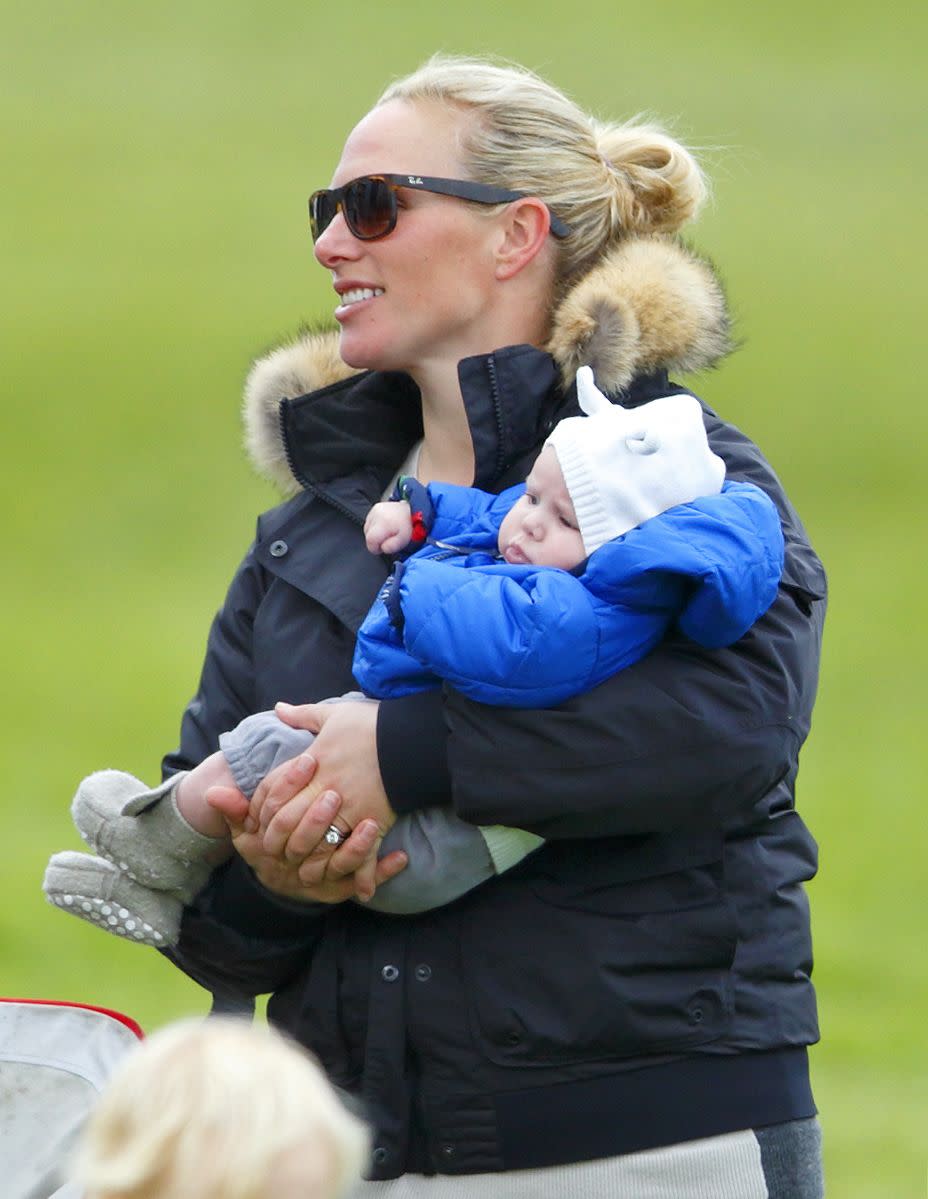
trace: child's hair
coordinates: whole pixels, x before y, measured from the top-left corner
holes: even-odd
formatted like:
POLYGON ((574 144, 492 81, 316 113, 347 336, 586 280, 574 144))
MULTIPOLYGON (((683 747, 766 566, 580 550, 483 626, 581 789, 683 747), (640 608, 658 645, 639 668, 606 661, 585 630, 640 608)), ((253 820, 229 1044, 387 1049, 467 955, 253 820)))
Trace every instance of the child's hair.
POLYGON ((225 1017, 179 1021, 151 1035, 117 1067, 89 1121, 75 1157, 74 1177, 85 1190, 85 1199, 289 1199, 334 1199, 359 1179, 369 1143, 363 1123, 346 1110, 317 1065, 304 1050, 271 1028, 225 1017))
POLYGON ((695 216, 707 195, 707 183, 698 162, 688 150, 655 123, 604 124, 587 115, 569 97, 532 72, 516 65, 499 65, 481 59, 436 55, 412 74, 391 84, 377 103, 398 99, 453 104, 474 116, 464 131, 460 148, 463 163, 474 180, 537 195, 570 227, 570 235, 557 241, 556 284, 562 291, 607 250, 629 236, 674 233, 695 216))

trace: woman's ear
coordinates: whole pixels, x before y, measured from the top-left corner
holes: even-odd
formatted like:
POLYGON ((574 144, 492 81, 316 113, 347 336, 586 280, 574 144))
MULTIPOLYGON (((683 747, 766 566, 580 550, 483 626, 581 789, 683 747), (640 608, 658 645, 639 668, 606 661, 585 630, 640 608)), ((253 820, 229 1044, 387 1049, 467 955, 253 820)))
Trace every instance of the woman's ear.
POLYGON ((550 213, 543 201, 536 197, 525 197, 509 204, 504 214, 504 220, 500 228, 501 235, 496 249, 496 277, 501 280, 512 278, 537 257, 547 243, 550 227, 550 213))

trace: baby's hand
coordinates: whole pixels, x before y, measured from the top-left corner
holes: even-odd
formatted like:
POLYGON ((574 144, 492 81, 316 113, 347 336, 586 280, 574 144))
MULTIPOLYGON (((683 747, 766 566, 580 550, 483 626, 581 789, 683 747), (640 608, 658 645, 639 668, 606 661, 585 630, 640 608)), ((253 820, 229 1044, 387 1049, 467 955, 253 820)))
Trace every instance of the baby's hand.
POLYGON ((364 529, 367 549, 371 552, 388 554, 397 553, 408 545, 412 538, 413 528, 410 505, 405 500, 379 502, 370 509, 365 522, 364 529))

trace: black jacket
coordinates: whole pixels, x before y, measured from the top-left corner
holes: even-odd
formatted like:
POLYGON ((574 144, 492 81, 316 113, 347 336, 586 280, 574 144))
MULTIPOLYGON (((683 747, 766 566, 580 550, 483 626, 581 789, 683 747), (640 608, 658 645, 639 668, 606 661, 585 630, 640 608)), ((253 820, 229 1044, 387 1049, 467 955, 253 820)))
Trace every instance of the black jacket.
MULTIPOLYGON (((323 909, 278 900, 262 889, 239 858, 217 872, 185 918, 174 961, 225 1000, 272 991, 268 1016, 316 1051, 334 1081, 363 1100, 376 1133, 372 1177, 418 1172, 479 1173, 594 1158, 813 1114, 805 1047, 817 1039, 805 882, 815 873, 816 848, 792 804, 799 748, 808 732, 816 685, 825 589, 820 565, 774 474, 750 440, 706 409, 710 443, 733 477, 758 483, 775 499, 783 519, 787 559, 779 597, 765 617, 734 647, 713 653, 674 637, 634 667, 554 710, 526 711, 484 707, 446 690, 383 703, 379 728, 382 772, 396 809, 451 802, 466 821, 531 828, 549 840, 520 865, 443 909, 412 917, 387 916, 351 903, 323 909)), ((265 516, 213 627, 199 692, 185 714, 180 750, 165 760, 166 773, 195 763, 214 749, 219 732, 279 699, 310 701, 350 689, 353 635, 385 576, 386 564, 364 550, 360 524, 420 431, 416 388, 404 375, 350 377, 281 406, 282 459, 304 490, 265 516)), ((477 458, 476 486, 497 491, 521 478, 555 420, 578 410, 550 355, 525 346, 462 362, 460 375, 477 458)), ((597 368, 598 381, 630 406, 672 391, 664 365, 631 353, 632 378, 597 368)))

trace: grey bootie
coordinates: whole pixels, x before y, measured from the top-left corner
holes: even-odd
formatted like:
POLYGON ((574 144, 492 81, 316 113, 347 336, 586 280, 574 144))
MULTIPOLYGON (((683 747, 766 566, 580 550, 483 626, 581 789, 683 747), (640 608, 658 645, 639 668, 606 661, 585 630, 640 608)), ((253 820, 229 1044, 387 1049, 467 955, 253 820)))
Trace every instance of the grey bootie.
POLYGON ((49 901, 63 910, 125 939, 159 948, 175 945, 178 939, 183 906, 177 895, 151 889, 134 881, 106 859, 75 851, 64 851, 51 856, 43 882, 43 889, 49 901))
POLYGON ((181 776, 176 776, 152 790, 131 774, 114 770, 103 770, 87 776, 80 784, 71 805, 72 817, 79 833, 91 850, 115 865, 130 880, 157 891, 170 892, 183 902, 190 902, 206 882, 213 868, 228 856, 232 845, 225 839, 208 837, 194 830, 176 807, 175 788, 181 776))

